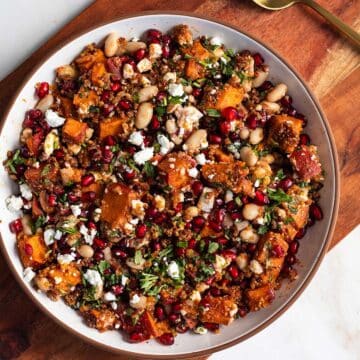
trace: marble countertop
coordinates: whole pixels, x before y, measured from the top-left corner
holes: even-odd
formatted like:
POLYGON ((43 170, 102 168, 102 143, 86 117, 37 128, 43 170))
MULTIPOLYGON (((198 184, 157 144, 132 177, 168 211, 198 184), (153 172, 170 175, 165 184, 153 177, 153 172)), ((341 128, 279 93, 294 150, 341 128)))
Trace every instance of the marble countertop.
MULTIPOLYGON (((338 245, 327 255, 318 272, 309 286, 294 305, 279 319, 259 334, 240 344, 211 356, 212 360, 258 359, 277 360, 287 359, 296 360, 317 360, 321 358, 328 360, 360 360, 360 272, 357 258, 360 253, 360 225, 338 245)), ((20 0, 13 0, 0 2, 0 67, 0 79, 4 78, 7 74, 13 70, 47 39, 84 8, 92 2, 88 0, 38 0, 34 1, 20 0)))

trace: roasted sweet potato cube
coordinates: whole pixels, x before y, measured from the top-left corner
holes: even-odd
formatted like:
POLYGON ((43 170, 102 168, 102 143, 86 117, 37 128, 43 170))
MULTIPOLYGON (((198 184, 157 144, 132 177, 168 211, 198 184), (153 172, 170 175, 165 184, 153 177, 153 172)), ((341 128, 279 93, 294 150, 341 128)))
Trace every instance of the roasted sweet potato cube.
POLYGON ((291 224, 286 224, 281 227, 281 231, 282 233, 285 237, 287 241, 287 242, 291 242, 295 237, 298 231, 298 229, 291 224))
POLYGON ((279 246, 283 249, 285 256, 287 252, 289 246, 285 239, 283 234, 270 231, 261 237, 260 241, 259 241, 256 254, 256 258, 260 263, 265 264, 267 260, 271 257, 272 257, 272 250, 275 246, 279 246))
POLYGON ((195 166, 194 160, 189 156, 185 153, 179 152, 180 153, 171 154, 167 155, 158 165, 159 170, 166 174, 167 178, 168 185, 170 185, 173 190, 179 189, 187 185, 189 185, 192 179, 188 174, 188 170, 195 166))
POLYGON ((208 301, 209 305, 209 310, 205 311, 200 314, 200 320, 203 322, 207 322, 226 325, 230 324, 234 319, 234 317, 237 312, 237 306, 235 302, 226 297, 209 297, 208 301))
POLYGON ((188 25, 178 25, 173 28, 172 33, 173 36, 175 41, 176 42, 181 46, 187 45, 191 45, 193 42, 193 36, 191 31, 188 25))
POLYGON ((104 190, 104 186, 103 184, 99 182, 96 182, 88 186, 82 187, 82 192, 95 192, 97 198, 100 198, 102 195, 104 190))
POLYGON ((108 74, 107 72, 104 63, 99 62, 101 63, 95 63, 91 71, 91 80, 93 84, 97 86, 102 87, 104 86, 106 82, 109 82, 110 76, 109 72, 108 74))
POLYGON ((205 69, 202 65, 198 63, 193 59, 188 59, 186 62, 185 69, 185 73, 186 77, 192 80, 196 80, 204 77, 205 75, 205 69))
POLYGON ((70 168, 64 168, 60 169, 60 173, 62 181, 64 185, 68 185, 74 183, 78 183, 82 180, 81 179, 83 172, 83 170, 81 169, 69 167, 70 168))
POLYGON ((64 116, 68 118, 68 117, 72 117, 73 113, 73 103, 71 99, 64 97, 59 96, 61 105, 61 109, 64 116))
POLYGON ((116 321, 116 316, 114 312, 108 309, 89 309, 85 307, 80 307, 80 311, 84 318, 88 326, 92 328, 95 328, 101 332, 114 329, 116 321))
POLYGON ((255 289, 247 290, 245 293, 250 311, 256 311, 266 307, 272 302, 275 296, 275 292, 273 287, 270 283, 255 289))
POLYGON ((209 148, 209 158, 211 159, 215 158, 213 159, 217 162, 230 163, 234 161, 234 158, 232 154, 228 154, 224 153, 220 147, 216 145, 210 145, 209 148))
POLYGON ((286 257, 272 257, 267 260, 266 265, 266 269, 264 273, 260 275, 261 281, 262 279, 262 284, 264 285, 268 283, 274 283, 278 277, 281 271, 285 258, 286 257))
POLYGON ((24 175, 27 182, 33 191, 40 191, 43 189, 49 189, 50 184, 57 181, 58 177, 58 173, 59 171, 57 163, 43 163, 37 168, 33 167, 26 170, 24 175))
POLYGON ((137 194, 124 184, 117 183, 110 185, 106 188, 101 207, 101 220, 107 223, 111 228, 115 229, 117 228, 124 229, 125 224, 127 223, 130 216, 131 204, 132 200, 137 199, 137 194))
POLYGON ((105 63, 106 59, 104 54, 102 50, 94 47, 95 46, 90 45, 85 49, 75 61, 76 65, 78 66, 81 72, 84 72, 88 70, 96 63, 105 63))
POLYGON ((42 133, 38 132, 39 133, 36 133, 26 139, 26 144, 28 148, 31 155, 37 156, 40 150, 40 146, 43 141, 43 137, 42 133))
POLYGON ((240 161, 236 161, 231 163, 222 163, 206 164, 202 166, 201 172, 203 176, 208 182, 217 184, 221 184, 232 190, 235 193, 242 193, 246 195, 252 195, 252 182, 245 177, 249 172, 248 168, 244 166, 246 164, 240 161))
POLYGON ((63 138, 68 141, 73 143, 80 144, 84 142, 86 135, 86 131, 88 128, 87 124, 83 122, 81 122, 72 118, 68 118, 65 123, 62 130, 63 138))
POLYGON ((306 180, 311 180, 320 177, 322 170, 320 161, 318 156, 316 146, 310 146, 302 145, 302 146, 294 150, 291 155, 290 160, 301 179, 306 180))
POLYGON ((267 140, 270 145, 277 146, 284 152, 289 154, 293 152, 299 142, 300 134, 302 130, 303 123, 302 120, 286 115, 275 115, 270 119, 269 124, 269 131, 267 140))
POLYGON ((24 267, 31 267, 36 268, 40 266, 46 262, 48 257, 47 253, 49 249, 47 247, 43 239, 43 235, 39 234, 31 235, 19 234, 17 241, 17 245, 21 261, 24 267))
POLYGON ((99 99, 97 94, 93 90, 89 90, 81 88, 78 93, 74 96, 73 103, 78 109, 79 116, 80 115, 85 115, 89 113, 89 110, 90 106, 97 106, 99 99))
POLYGON ((126 119, 122 118, 114 118, 110 119, 102 120, 99 125, 99 134, 100 140, 103 140, 105 137, 110 136, 115 136, 120 134, 123 133, 124 129, 124 125, 126 121, 126 119))
POLYGON ((202 238, 211 237, 218 237, 222 235, 224 233, 222 232, 217 232, 212 229, 208 224, 206 224, 201 231, 200 234, 202 238))
POLYGON ((225 84, 225 86, 217 92, 216 97, 211 94, 211 88, 205 96, 204 107, 205 109, 209 109, 214 108, 220 111, 227 107, 237 107, 242 102, 244 95, 244 89, 241 87, 236 87, 229 84, 225 84))
POLYGON ((171 332, 170 328, 167 322, 166 321, 162 321, 158 322, 154 318, 149 311, 145 311, 141 318, 141 320, 145 328, 152 337, 158 337, 165 333, 171 332))
POLYGON ((196 40, 191 47, 189 47, 183 48, 183 53, 193 57, 194 59, 198 61, 202 61, 207 60, 211 58, 211 53, 203 46, 199 40, 196 40))

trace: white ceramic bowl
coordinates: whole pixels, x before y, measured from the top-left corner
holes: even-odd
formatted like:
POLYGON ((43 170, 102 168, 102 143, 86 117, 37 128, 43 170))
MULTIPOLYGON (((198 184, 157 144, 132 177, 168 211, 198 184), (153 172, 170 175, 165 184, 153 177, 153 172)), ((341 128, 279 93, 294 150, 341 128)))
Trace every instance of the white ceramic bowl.
POLYGON ((146 13, 123 19, 97 27, 75 38, 53 53, 28 77, 11 105, 4 121, 0 139, 0 164, 5 160, 7 150, 17 147, 19 134, 25 112, 34 106, 36 100, 34 96, 34 85, 40 81, 52 82, 54 78, 54 69, 61 65, 69 63, 89 43, 102 41, 108 33, 115 30, 126 38, 139 37, 149 28, 157 28, 165 32, 177 24, 189 24, 195 36, 201 35, 216 36, 222 39, 227 47, 237 49, 248 49, 253 52, 261 52, 270 68, 270 80, 286 83, 294 100, 295 107, 309 118, 307 131, 318 146, 321 160, 326 172, 325 185, 321 192, 321 205, 324 212, 324 219, 313 226, 301 242, 299 254, 302 265, 298 266, 299 276, 298 280, 282 288, 277 293, 276 299, 270 307, 247 316, 222 329, 220 334, 193 335, 189 333, 177 336, 174 346, 167 347, 153 341, 137 344, 131 344, 125 341, 118 331, 99 332, 86 326, 79 315, 61 301, 53 302, 44 295, 35 291, 29 284, 24 282, 22 274, 23 269, 15 247, 15 237, 9 230, 8 224, 15 218, 6 208, 5 199, 16 190, 15 184, 11 181, 1 165, 0 170, 0 230, 3 252, 17 280, 28 294, 38 306, 61 325, 83 339, 114 352, 151 358, 164 357, 178 358, 203 354, 217 351, 247 338, 271 323, 276 318, 296 299, 314 274, 325 252, 333 230, 337 211, 339 182, 335 147, 328 124, 317 102, 312 94, 292 68, 267 47, 249 36, 231 27, 206 19, 194 17, 186 14, 160 14, 146 13))

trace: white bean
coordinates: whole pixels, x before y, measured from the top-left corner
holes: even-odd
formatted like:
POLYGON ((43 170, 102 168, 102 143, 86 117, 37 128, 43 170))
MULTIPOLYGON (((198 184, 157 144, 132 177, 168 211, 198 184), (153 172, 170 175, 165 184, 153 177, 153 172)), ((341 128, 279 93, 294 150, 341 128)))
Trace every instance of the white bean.
POLYGON ((38 109, 42 111, 43 113, 47 110, 52 106, 54 102, 54 98, 53 95, 49 94, 48 94, 42 98, 38 103, 36 106, 36 109, 38 109))
POLYGON ((255 204, 249 203, 250 204, 246 204, 243 208, 242 213, 245 219, 251 221, 256 219, 260 214, 260 210, 261 210, 260 206, 259 206, 255 204))
POLYGON ((252 229, 254 228, 247 228, 242 231, 241 230, 240 236, 243 242, 252 243, 254 244, 258 242, 259 240, 259 235, 252 229))
POLYGON ((82 244, 77 250, 80 255, 85 258, 90 258, 94 255, 94 251, 92 247, 86 244, 82 244))
POLYGON ((268 112, 271 113, 276 113, 280 111, 280 105, 276 103, 267 101, 262 101, 261 104, 263 109, 268 112))
POLYGON ((244 270, 247 267, 248 263, 248 255, 245 253, 240 253, 236 258, 236 263, 240 270, 244 270))
POLYGON ((246 146, 240 149, 240 156, 243 161, 249 166, 253 166, 257 163, 258 159, 258 157, 250 147, 246 146))
POLYGON ((253 81, 252 86, 256 88, 261 86, 266 80, 269 74, 269 71, 258 71, 256 76, 253 81))
POLYGON ((138 129, 142 129, 146 128, 151 121, 153 114, 153 106, 152 104, 148 102, 143 102, 145 103, 140 104, 136 116, 135 125, 138 129))
POLYGON ((187 150, 191 152, 199 151, 200 150, 203 143, 206 142, 207 136, 207 131, 203 129, 199 129, 199 130, 194 131, 186 141, 185 143, 186 147, 187 150))
POLYGON ((250 132, 248 128, 245 127, 241 129, 240 132, 240 137, 242 140, 246 140, 249 136, 250 132))
POLYGON ((281 83, 277 85, 267 94, 267 100, 270 102, 276 102, 278 101, 285 96, 287 91, 287 87, 285 84, 281 83))
POLYGON ((131 41, 133 42, 128 42, 126 46, 126 52, 131 53, 133 53, 137 51, 137 50, 144 49, 146 48, 146 44, 143 42, 135 42, 131 41))
POLYGON ((111 57, 115 55, 117 51, 118 47, 118 36, 116 32, 113 32, 109 34, 105 41, 104 51, 106 56, 109 57, 111 57))
POLYGON ((251 131, 250 135, 250 139, 249 140, 250 144, 254 145, 258 144, 262 141, 264 137, 264 133, 262 128, 257 128, 252 131, 251 131))
POLYGON ((156 86, 147 86, 147 87, 140 89, 139 93, 138 94, 140 103, 150 100, 155 96, 157 95, 158 91, 158 87, 156 86))

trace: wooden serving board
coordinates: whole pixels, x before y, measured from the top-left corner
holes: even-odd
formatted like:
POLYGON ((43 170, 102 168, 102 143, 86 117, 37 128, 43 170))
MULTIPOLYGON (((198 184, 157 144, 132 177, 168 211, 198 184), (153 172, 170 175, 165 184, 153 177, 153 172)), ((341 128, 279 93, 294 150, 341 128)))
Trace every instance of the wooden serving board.
MULTIPOLYGON (((118 1, 108 0, 98 0, 91 5, 38 50, 17 69, 0 83, 0 119, 4 114, 4 109, 27 73, 47 55, 49 51, 68 38, 91 27, 127 14, 147 10, 171 10, 188 11, 197 15, 208 16, 227 22, 257 37, 275 49, 295 67, 318 97, 331 125, 336 141, 341 169, 341 195, 339 216, 332 244, 332 247, 360 223, 360 212, 358 208, 358 187, 360 183, 360 55, 348 41, 342 38, 328 26, 326 22, 312 11, 300 5, 278 12, 269 12, 258 8, 249 1, 243 0, 145 0, 141 1, 127 0, 118 1)), ((77 339, 40 312, 21 290, 11 275, 3 258, 0 255, 0 359, 10 359, 16 356, 23 360, 72 359, 82 360, 125 359, 97 349, 77 339)), ((360 0, 319 0, 318 2, 352 26, 360 30, 360 0)))

